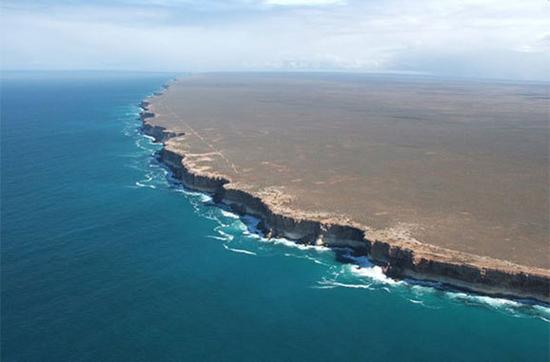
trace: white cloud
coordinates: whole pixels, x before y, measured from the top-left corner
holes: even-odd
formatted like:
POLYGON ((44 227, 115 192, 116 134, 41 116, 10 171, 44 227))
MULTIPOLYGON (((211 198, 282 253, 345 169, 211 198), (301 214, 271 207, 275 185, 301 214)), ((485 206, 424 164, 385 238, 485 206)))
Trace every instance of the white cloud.
POLYGON ((349 0, 345 3, 326 0, 267 0, 284 6, 267 5, 263 0, 234 0, 222 2, 216 0, 192 1, 158 0, 154 6, 128 0, 121 0, 115 5, 98 4, 32 7, 5 6, 1 13, 0 30, 2 34, 2 63, 5 68, 82 69, 205 70, 284 69, 345 69, 357 71, 377 71, 398 70, 456 75, 535 79, 549 79, 548 61, 550 57, 548 21, 550 9, 543 1, 527 0, 522 2, 486 0, 449 1, 423 0, 419 1, 391 0, 382 2, 349 0))
POLYGON ((343 0, 264 0, 263 3, 267 5, 286 6, 317 6, 336 5, 340 5, 346 2, 343 0))

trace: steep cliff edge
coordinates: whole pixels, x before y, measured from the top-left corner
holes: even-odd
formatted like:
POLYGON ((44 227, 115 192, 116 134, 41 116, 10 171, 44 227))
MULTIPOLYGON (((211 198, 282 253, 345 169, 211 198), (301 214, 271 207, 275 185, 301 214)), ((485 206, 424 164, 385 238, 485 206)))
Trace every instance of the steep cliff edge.
POLYGON ((381 239, 364 227, 347 221, 324 220, 303 215, 299 212, 280 208, 265 195, 258 195, 241 189, 225 176, 194 168, 185 158, 185 154, 177 147, 184 133, 176 133, 151 123, 155 116, 148 101, 142 101, 142 131, 164 145, 160 153, 160 159, 186 187, 213 195, 215 200, 230 205, 236 212, 258 217, 263 232, 269 237, 284 237, 299 243, 351 248, 356 254, 366 256, 375 263, 382 266, 386 274, 391 277, 434 281, 488 295, 533 299, 550 304, 550 270, 522 266, 500 260, 458 252, 426 244, 403 240, 381 239))

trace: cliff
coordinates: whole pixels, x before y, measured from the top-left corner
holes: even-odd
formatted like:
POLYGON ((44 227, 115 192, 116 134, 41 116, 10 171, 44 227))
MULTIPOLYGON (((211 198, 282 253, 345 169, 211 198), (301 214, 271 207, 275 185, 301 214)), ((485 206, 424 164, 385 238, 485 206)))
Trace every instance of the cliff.
POLYGON ((183 135, 152 124, 154 113, 149 110, 149 103, 145 101, 140 105, 143 109, 141 116, 143 123, 142 131, 164 145, 159 158, 186 187, 213 195, 215 201, 227 204, 237 213, 250 215, 259 219, 261 228, 267 237, 284 237, 298 243, 350 248, 358 255, 366 256, 374 263, 381 266, 388 276, 401 279, 406 278, 439 282, 443 284, 487 295, 536 300, 545 303, 550 303, 550 272, 544 269, 522 266, 500 260, 468 254, 421 243, 381 238, 360 225, 347 221, 320 220, 308 217, 294 211, 281 209, 265 195, 258 195, 241 189, 225 176, 195 169, 186 162, 185 155, 177 147, 178 141, 172 139, 183 135))

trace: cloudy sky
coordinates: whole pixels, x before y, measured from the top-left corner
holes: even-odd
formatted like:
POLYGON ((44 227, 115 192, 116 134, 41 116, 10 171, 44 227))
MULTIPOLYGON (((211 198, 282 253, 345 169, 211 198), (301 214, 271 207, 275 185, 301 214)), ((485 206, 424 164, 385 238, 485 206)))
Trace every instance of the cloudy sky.
POLYGON ((450 76, 515 79, 550 80, 550 1, 544 0, 322 0, 141 0, 50 1, 2 0, 0 16, 2 69, 89 69, 179 71, 232 70, 337 70, 371 72, 408 72, 450 76))

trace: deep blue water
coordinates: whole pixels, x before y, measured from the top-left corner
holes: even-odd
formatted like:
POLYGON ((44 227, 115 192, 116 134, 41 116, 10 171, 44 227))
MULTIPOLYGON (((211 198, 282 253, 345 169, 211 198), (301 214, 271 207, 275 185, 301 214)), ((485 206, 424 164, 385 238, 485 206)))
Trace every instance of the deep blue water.
POLYGON ((384 278, 377 268, 339 264, 330 250, 298 248, 282 240, 268 241, 249 233, 242 220, 214 206, 205 195, 190 193, 170 182, 167 172, 155 162, 153 153, 160 148, 138 133, 137 102, 161 86, 171 75, 122 74, 105 73, 75 74, 54 73, 50 74, 12 74, 1 82, 1 361, 143 360, 280 361, 333 360, 356 361, 549 361, 549 312, 547 308, 399 283, 384 278))

